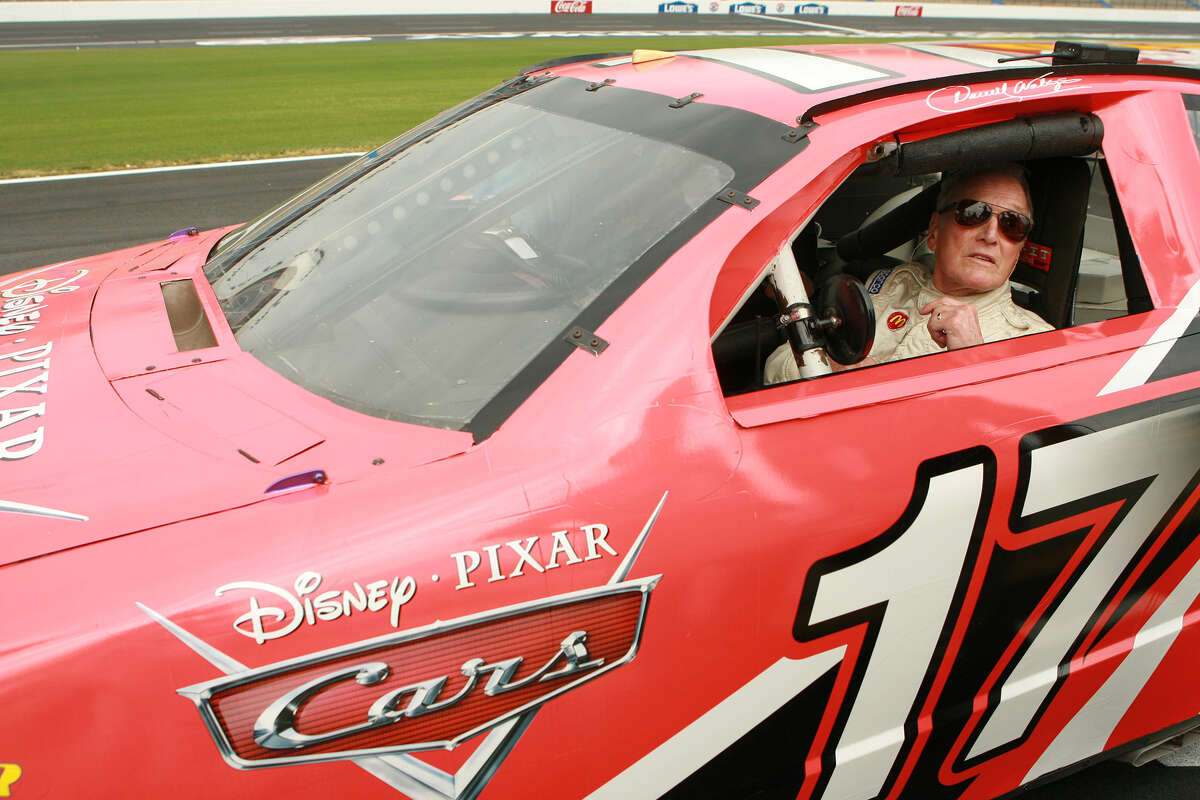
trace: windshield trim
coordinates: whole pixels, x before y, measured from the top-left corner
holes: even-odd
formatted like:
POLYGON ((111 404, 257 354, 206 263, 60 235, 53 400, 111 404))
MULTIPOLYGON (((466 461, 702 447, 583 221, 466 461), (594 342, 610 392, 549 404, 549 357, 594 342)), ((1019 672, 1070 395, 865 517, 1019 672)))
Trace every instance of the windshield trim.
MULTIPOLYGON (((575 326, 595 330, 674 253, 731 206, 718 199, 731 189, 746 194, 809 144, 784 123, 742 109, 699 102, 680 104, 672 96, 608 84, 602 92, 586 91, 590 82, 572 77, 537 76, 522 82, 519 78, 447 112, 383 146, 314 186, 312 197, 300 196, 262 218, 268 225, 214 255, 204 270, 211 283, 290 226, 331 194, 339 192, 416 143, 478 111, 503 101, 679 147, 725 165, 732 172, 728 182, 637 258, 527 360, 504 385, 472 415, 448 428, 470 432, 476 444, 491 436, 575 349, 566 333, 575 326)), ((342 397, 340 404, 350 409, 363 411, 342 397)))
MULTIPOLYGON (((735 175, 723 192, 731 188, 746 193, 803 150, 809 142, 788 137, 791 127, 742 109, 694 102, 677 109, 668 107, 674 97, 609 84, 602 92, 587 92, 588 81, 565 77, 513 102, 681 146, 729 165, 735 175)), ((478 443, 489 437, 576 349, 566 336, 573 327, 595 330, 675 252, 731 206, 713 197, 643 254, 589 304, 462 427, 478 443)))

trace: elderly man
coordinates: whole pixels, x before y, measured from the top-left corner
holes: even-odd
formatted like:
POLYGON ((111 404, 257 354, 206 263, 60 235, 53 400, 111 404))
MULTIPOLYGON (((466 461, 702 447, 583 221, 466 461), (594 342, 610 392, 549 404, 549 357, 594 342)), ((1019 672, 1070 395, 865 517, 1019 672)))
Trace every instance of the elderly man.
MULTIPOLYGON (((945 175, 929 225, 928 246, 936 256, 932 276, 922 265, 911 263, 873 273, 866 286, 874 307, 876 322, 875 342, 868 357, 855 366, 865 366, 1051 330, 1045 320, 1013 303, 1008 283, 1033 222, 1025 171, 1015 163, 945 175)), ((764 381, 769 384, 798 379, 799 372, 788 344, 775 349, 766 362, 764 381)))

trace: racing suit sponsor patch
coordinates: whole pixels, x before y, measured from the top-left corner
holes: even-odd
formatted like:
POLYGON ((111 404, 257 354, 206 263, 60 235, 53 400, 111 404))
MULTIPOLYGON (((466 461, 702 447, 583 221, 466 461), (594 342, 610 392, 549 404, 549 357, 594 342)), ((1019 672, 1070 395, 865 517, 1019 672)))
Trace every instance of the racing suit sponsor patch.
POLYGON ((1019 258, 1019 262, 1044 272, 1049 272, 1053 252, 1052 248, 1032 242, 1027 241, 1023 247, 1019 258))
POLYGON ((878 294, 881 290, 885 281, 890 275, 892 271, 891 268, 877 272, 868 285, 867 290, 869 294, 878 294))

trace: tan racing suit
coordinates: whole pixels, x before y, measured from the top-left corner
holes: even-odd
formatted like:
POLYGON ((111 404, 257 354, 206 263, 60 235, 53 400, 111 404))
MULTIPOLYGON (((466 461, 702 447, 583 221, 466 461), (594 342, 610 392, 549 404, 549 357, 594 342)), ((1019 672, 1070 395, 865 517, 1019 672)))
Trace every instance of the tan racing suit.
MULTIPOLYGON (((876 271, 867 281, 867 291, 874 308, 876 319, 875 340, 869 355, 879 363, 936 353, 942 350, 933 340, 927 327, 928 318, 919 313, 920 308, 945 295, 933 286, 931 274, 920 264, 910 263, 893 268, 876 271)), ((985 294, 957 297, 953 299, 974 305, 984 341, 991 342, 1051 330, 1052 326, 1035 314, 1014 304, 1009 287, 1005 284, 985 294)), ((785 343, 770 354, 764 370, 764 383, 768 385, 799 379, 799 372, 789 345, 785 343)))

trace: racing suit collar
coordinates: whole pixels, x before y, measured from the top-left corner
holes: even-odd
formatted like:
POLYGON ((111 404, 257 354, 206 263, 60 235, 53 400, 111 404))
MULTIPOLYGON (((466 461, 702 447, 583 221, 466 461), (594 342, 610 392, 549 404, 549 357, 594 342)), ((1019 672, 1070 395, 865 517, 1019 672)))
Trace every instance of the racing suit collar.
POLYGON ((922 307, 930 302, 946 297, 973 305, 980 311, 1004 302, 1011 298, 1011 290, 1007 282, 996 288, 985 293, 961 296, 952 296, 944 294, 933 285, 931 272, 921 270, 920 279, 921 286, 918 298, 918 307, 922 307))

